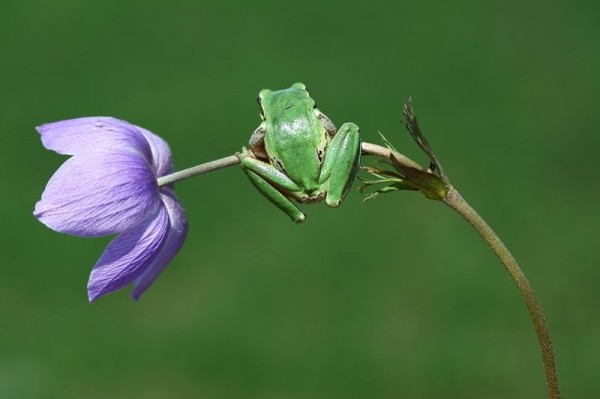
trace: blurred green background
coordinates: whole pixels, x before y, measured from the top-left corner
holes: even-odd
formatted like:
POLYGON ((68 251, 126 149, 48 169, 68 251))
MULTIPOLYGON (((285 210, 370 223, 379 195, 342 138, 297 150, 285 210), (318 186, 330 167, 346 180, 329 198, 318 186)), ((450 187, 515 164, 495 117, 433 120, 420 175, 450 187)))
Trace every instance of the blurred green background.
POLYGON ((596 1, 411 2, 355 1, 252 2, 202 1, 52 1, 3 0, 0 15, 0 165, 3 171, 0 288, 0 398, 8 398, 428 398, 544 398, 545 386, 539 351, 525 307, 507 275, 481 239, 452 211, 415 193, 393 194, 365 204, 354 190, 339 210, 320 205, 304 206, 309 220, 296 226, 255 191, 238 168, 229 168, 179 184, 176 191, 188 212, 190 231, 185 247, 164 274, 137 304, 125 290, 88 305, 85 287, 90 270, 110 238, 84 239, 54 233, 31 215, 48 179, 66 158, 43 149, 35 125, 80 116, 111 115, 136 123, 166 138, 180 169, 234 153, 244 145, 259 121, 255 97, 261 88, 281 89, 298 80, 307 84, 321 109, 337 123, 356 121, 365 140, 377 142, 379 129, 407 155, 426 162, 399 123, 402 102, 411 94, 423 129, 458 189, 501 235, 524 267, 544 306, 553 335, 564 398, 600 398, 600 345, 599 292, 597 151, 600 128, 600 7, 596 1))

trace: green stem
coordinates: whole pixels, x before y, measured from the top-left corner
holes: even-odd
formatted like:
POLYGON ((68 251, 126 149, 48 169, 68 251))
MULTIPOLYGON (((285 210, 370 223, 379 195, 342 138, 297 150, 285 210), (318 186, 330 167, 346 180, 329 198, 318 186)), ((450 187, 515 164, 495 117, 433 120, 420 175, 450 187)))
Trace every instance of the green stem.
MULTIPOLYGON (((157 182, 159 186, 163 186, 171 184, 213 171, 231 166, 238 165, 241 161, 241 153, 235 153, 235 154, 212 161, 175 172, 158 178, 157 182)), ((361 145, 362 153, 368 155, 378 155, 387 159, 393 151, 375 144, 363 142, 361 145)), ((394 155, 401 161, 415 168, 421 169, 420 165, 401 154, 394 152, 394 155)))
POLYGON ((529 313, 534 325, 538 341, 541 349, 549 398, 554 399, 560 399, 559 385, 552 343, 548 328, 541 305, 524 273, 511 253, 492 229, 452 186, 449 186, 449 192, 443 202, 462 216, 465 220, 469 222, 488 244, 503 264, 512 279, 518 288, 526 304, 529 313))
POLYGON ((227 167, 235 165, 240 163, 240 159, 239 154, 236 154, 222 158, 186 169, 172 173, 172 174, 157 178, 158 186, 163 186, 187 179, 199 175, 227 167))
MULTIPOLYGON (((546 323, 543 311, 534 291, 521 268, 510 252, 497 235, 473 208, 464 200, 460 194, 450 183, 444 174, 443 179, 448 191, 442 202, 461 215, 464 219, 470 223, 488 244, 501 261, 523 297, 534 326, 537 337, 541 349, 549 399, 560 399, 559 385, 552 343, 548 327, 546 323)), ((407 167, 416 167, 422 170, 415 162, 388 148, 368 143, 362 143, 363 155, 375 155, 389 160, 392 156, 407 167)))

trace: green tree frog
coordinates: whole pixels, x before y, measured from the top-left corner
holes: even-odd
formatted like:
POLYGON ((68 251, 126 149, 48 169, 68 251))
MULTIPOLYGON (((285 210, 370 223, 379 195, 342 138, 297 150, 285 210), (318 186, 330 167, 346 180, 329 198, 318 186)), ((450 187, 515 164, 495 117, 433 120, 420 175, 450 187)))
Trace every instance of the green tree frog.
POLYGON ((296 223, 304 222, 305 216, 291 199, 303 203, 315 203, 324 199, 329 206, 338 207, 349 190, 358 170, 361 150, 358 126, 353 123, 345 123, 338 130, 329 118, 320 111, 303 83, 295 83, 288 89, 273 91, 266 89, 259 92, 258 100, 262 122, 251 136, 248 148, 243 149, 241 164, 242 168, 252 183, 263 195, 284 212, 296 223))

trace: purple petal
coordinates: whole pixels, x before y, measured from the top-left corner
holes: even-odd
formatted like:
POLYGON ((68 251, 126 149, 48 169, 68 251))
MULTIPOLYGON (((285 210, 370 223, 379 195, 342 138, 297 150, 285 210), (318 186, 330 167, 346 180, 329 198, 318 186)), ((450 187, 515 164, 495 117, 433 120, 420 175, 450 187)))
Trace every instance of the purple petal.
POLYGON ((165 244, 169 228, 169 218, 167 210, 163 205, 152 220, 125 232, 116 237, 105 250, 91 272, 88 284, 88 295, 91 303, 101 296, 120 289, 131 283, 152 264, 165 244))
POLYGON ((161 138, 153 133, 143 128, 136 126, 136 127, 143 135, 149 143, 152 155, 152 163, 154 172, 157 177, 161 177, 174 172, 170 148, 166 142, 161 138))
POLYGON ((67 160, 50 179, 40 201, 36 204, 34 215, 43 223, 55 231, 81 236, 93 237, 122 232, 153 217, 162 204, 155 176, 146 160, 137 153, 113 151, 77 155, 67 160))
POLYGON ((146 271, 137 278, 134 283, 134 288, 130 294, 136 301, 140 297, 166 267, 180 249, 184 242, 187 234, 188 227, 187 218, 184 211, 179 202, 173 194, 167 195, 162 194, 162 198, 168 212, 170 224, 170 228, 164 245, 160 252, 153 262, 147 267, 146 271))
POLYGON ((126 151, 136 151, 142 154, 147 160, 151 159, 150 146, 136 126, 124 121, 110 117, 86 117, 41 125, 37 129, 40 134, 44 146, 61 154, 71 155, 82 154, 104 149, 112 150, 119 149, 126 151))

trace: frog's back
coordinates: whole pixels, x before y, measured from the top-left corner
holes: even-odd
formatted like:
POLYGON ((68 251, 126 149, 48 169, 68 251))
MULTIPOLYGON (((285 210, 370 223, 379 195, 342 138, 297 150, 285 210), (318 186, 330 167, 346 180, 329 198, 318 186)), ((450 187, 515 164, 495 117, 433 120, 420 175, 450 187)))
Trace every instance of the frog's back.
POLYGON ((318 182, 322 160, 326 143, 326 131, 316 116, 314 110, 314 101, 305 94, 304 98, 301 93, 290 92, 283 90, 279 92, 274 92, 270 99, 270 108, 273 112, 266 114, 267 133, 265 137, 265 145, 271 161, 274 166, 285 173, 309 195, 319 189, 318 182))

